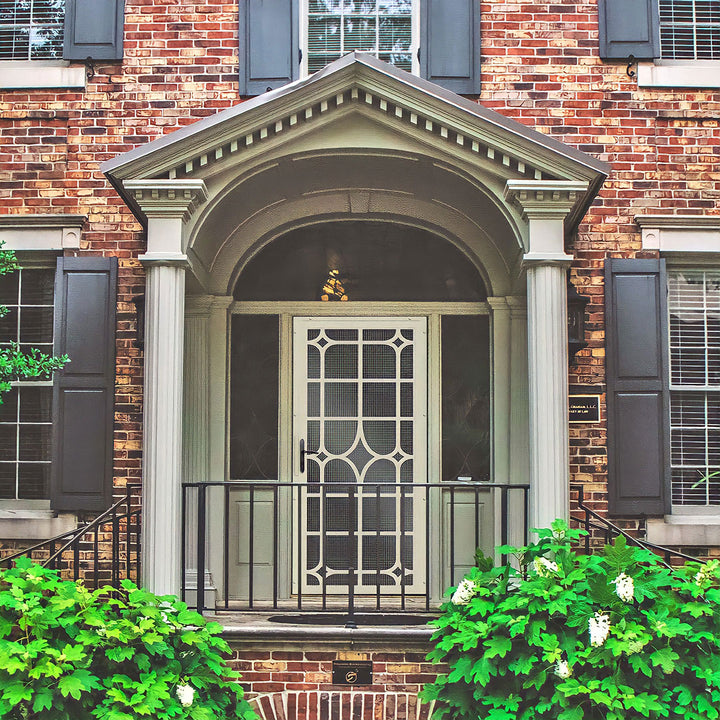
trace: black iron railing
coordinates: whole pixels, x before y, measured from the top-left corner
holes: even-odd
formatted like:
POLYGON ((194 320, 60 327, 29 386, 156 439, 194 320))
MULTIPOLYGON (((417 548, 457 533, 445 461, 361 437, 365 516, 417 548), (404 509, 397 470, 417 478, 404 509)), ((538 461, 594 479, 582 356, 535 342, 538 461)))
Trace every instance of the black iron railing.
POLYGON ((698 558, 694 557, 674 549, 652 543, 636 536, 619 527, 596 512, 585 504, 584 487, 578 484, 574 484, 570 486, 578 491, 578 508, 583 514, 582 518, 574 517, 575 522, 587 532, 581 542, 581 546, 586 554, 590 554, 593 550, 593 538, 600 539, 608 544, 616 537, 623 536, 630 544, 647 549, 661 556, 663 564, 670 568, 674 559, 683 562, 687 561, 704 562, 698 558))
POLYGON ((121 580, 129 578, 138 583, 140 572, 140 485, 128 485, 122 498, 118 499, 112 506, 98 516, 74 529, 4 557, 0 559, 0 567, 10 567, 19 557, 29 557, 35 562, 44 566, 59 570, 62 576, 76 581, 82 579, 88 587, 97 588, 103 585, 119 587, 121 580))
POLYGON ((222 597, 215 610, 266 612, 285 609, 330 611, 351 609, 366 612, 428 612, 435 608, 443 588, 460 580, 474 563, 474 550, 481 545, 489 555, 496 544, 524 544, 527 540, 529 486, 470 482, 414 483, 288 483, 236 481, 221 483, 184 483, 182 501, 184 537, 182 548, 182 597, 202 611, 206 608, 205 579, 209 568, 222 597))

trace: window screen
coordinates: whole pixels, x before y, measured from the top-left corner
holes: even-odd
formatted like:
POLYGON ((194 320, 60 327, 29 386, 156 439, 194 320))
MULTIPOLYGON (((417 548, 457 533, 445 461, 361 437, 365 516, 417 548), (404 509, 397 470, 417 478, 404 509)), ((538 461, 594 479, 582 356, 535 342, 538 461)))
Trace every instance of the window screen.
MULTIPOLYGON (((0 499, 44 499, 48 497, 51 457, 52 407, 52 381, 24 381, 13 383, 12 389, 2 397, 3 402, 0 406, 0 499)), ((28 352, 33 347, 47 354, 53 354, 54 271, 50 269, 24 269, 0 277, 0 305, 7 307, 7 312, 0 320, 0 346, 8 347, 12 343, 19 343, 22 350, 28 352)))
POLYGON ((0 0, 0 60, 33 60, 61 58, 63 49, 63 29, 65 9, 65 0, 0 0))
POLYGON ((442 355, 442 477, 444 481, 454 481, 460 478, 485 481, 490 480, 490 388, 489 319, 485 316, 443 316, 441 321, 442 355))
POLYGON ((307 56, 308 72, 312 73, 349 52, 356 51, 367 52, 406 71, 412 71, 413 0, 307 0, 307 56))
POLYGON ((720 2, 716 0, 659 0, 661 48, 662 58, 673 59, 699 60, 706 59, 720 59, 720 2))
POLYGON ((275 480, 278 476, 278 421, 279 319, 277 315, 257 316, 235 315, 232 319, 231 342, 231 362, 230 475, 232 479, 275 480))
POLYGON ((671 437, 672 501, 674 505, 715 506, 720 505, 720 271, 683 271, 670 273, 669 280, 671 394, 671 437))

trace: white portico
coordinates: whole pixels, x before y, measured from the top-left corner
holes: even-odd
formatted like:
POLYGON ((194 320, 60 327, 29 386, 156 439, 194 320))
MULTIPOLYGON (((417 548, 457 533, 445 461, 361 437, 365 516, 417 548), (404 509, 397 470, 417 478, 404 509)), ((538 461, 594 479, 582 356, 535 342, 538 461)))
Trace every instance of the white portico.
MULTIPOLYGON (((145 583, 156 592, 179 592, 181 553, 181 483, 232 480, 229 460, 230 322, 233 313, 279 316, 277 483, 296 473, 293 391, 292 330, 310 317, 349 318, 348 326, 371 327, 370 318, 410 317, 405 325, 428 338, 413 347, 424 355, 412 372, 424 374, 416 418, 416 472, 421 459, 424 476, 433 482, 443 478, 441 370, 444 353, 439 327, 445 315, 488 317, 489 336, 488 465, 493 483, 530 483, 531 527, 541 527, 568 513, 567 338, 566 296, 567 242, 605 177, 605 165, 498 114, 366 56, 350 54, 310 78, 243 103, 107 162, 103 170, 147 229, 147 252, 140 258, 147 270, 144 409, 143 570, 145 583), (457 257, 446 273, 447 296, 394 298, 375 296, 353 302, 322 303, 277 295, 247 298, 240 289, 260 263, 264 252, 281 240, 288 248, 329 227, 358 229, 403 228, 398 246, 440 247, 438 258, 457 257), (455 274, 476 276, 482 293, 465 296, 455 274)), ((214 517, 208 532, 209 569, 226 528, 214 517)), ((368 236, 367 253, 387 246, 368 236)), ((212 578, 221 594, 231 591, 213 571, 212 578)), ((399 320, 397 333, 408 332, 399 320)))

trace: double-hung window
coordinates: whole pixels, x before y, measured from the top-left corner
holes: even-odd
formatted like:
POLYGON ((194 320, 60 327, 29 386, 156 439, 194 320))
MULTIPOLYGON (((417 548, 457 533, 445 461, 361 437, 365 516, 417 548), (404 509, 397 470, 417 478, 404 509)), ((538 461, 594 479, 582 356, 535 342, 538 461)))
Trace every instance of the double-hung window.
POLYGON ((44 60, 62 58, 65 9, 65 0, 0 0, 0 60, 44 60))
POLYGON ((85 87, 85 68, 78 63, 122 60, 123 53, 124 0, 0 0, 0 89, 13 89, 68 87, 85 87))
POLYGON ((417 55, 419 28, 419 0, 305 0, 301 10, 301 45, 306 48, 301 74, 311 74, 350 51, 360 51, 369 53, 408 72, 420 72, 417 55))
POLYGON ((683 506, 720 508, 720 270, 673 270, 668 272, 669 335, 670 349, 670 402, 671 490, 673 507, 683 506))
POLYGON ((241 95, 258 95, 314 73, 346 54, 356 51, 370 54, 403 70, 411 72, 456 93, 477 94, 480 90, 480 3, 475 0, 271 0, 239 0, 239 90, 241 95))
POLYGON ((639 87, 720 87, 720 4, 715 0, 598 0, 599 18, 599 55, 604 60, 625 61, 629 66, 640 60, 637 74, 639 87))
POLYGON ((659 0, 660 53, 663 59, 684 60, 720 60, 720 3, 716 0, 659 0))
MULTIPOLYGON (((13 381, 11 390, 3 396, 3 403, 0 407, 0 500, 40 500, 49 498, 49 482, 51 459, 52 401, 52 381, 45 379, 13 381)), ((9 310, 0 320, 0 346, 6 347, 16 342, 25 353, 34 348, 50 356, 53 350, 54 270, 50 268, 24 268, 16 272, 0 277, 0 303, 9 310)))

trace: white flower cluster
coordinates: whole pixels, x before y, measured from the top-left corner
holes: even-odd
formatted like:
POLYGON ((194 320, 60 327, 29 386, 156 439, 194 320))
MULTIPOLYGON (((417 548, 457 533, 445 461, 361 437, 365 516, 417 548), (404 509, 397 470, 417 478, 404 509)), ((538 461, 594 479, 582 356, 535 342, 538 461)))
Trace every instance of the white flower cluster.
POLYGON ((634 583, 633 578, 623 573, 616 577, 613 581, 616 587, 616 593, 620 599, 626 602, 632 602, 634 595, 634 583))
POLYGON ((602 646, 609 635, 610 623, 609 616, 600 612, 596 612, 594 616, 589 619, 589 626, 590 642, 592 646, 597 647, 602 646))
POLYGON ((188 707, 192 705, 196 691, 191 685, 185 684, 179 684, 176 689, 176 694, 180 702, 183 707, 188 707))
POLYGON ((538 575, 543 576, 547 576, 558 572, 558 565, 553 561, 551 561, 544 557, 537 557, 534 561, 534 566, 538 575))
POLYGON ((572 670, 566 660, 559 659, 556 664, 554 671, 555 675, 563 679, 569 678, 572 674, 572 670))
POLYGON ((466 578, 461 581, 458 586, 451 599, 452 603, 459 605, 467 605, 474 596, 476 592, 476 588, 473 582, 466 578))
POLYGON ((705 564, 695 576, 695 583, 699 586, 703 585, 712 578, 719 562, 714 560, 705 564))

